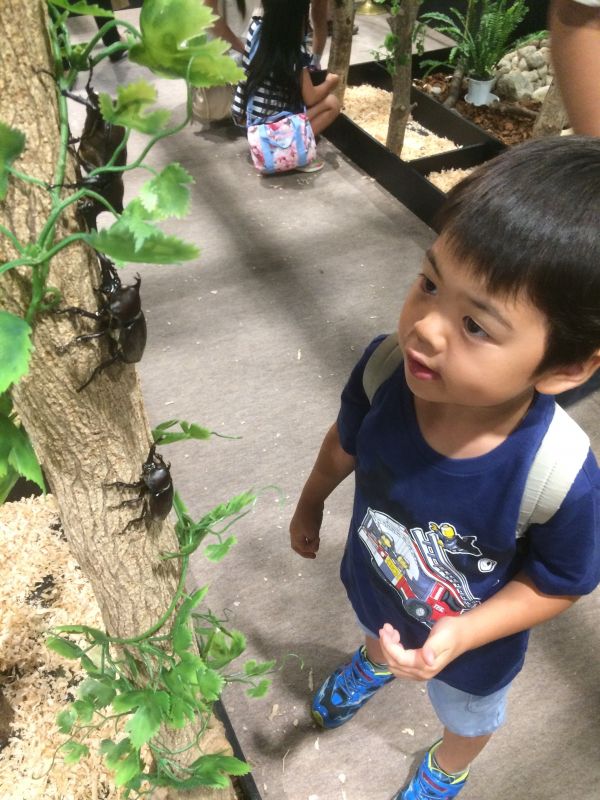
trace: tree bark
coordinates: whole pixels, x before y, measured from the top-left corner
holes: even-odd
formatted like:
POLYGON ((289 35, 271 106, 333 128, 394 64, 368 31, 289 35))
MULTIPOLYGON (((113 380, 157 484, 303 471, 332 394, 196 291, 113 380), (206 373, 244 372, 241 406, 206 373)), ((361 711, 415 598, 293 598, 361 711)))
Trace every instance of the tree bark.
POLYGON ((532 131, 532 138, 542 138, 542 137, 559 135, 568 122, 568 116, 561 97, 557 82, 553 79, 546 94, 532 131))
MULTIPOLYGON (((74 347, 61 356, 57 348, 90 327, 83 322, 43 313, 36 322, 33 335, 34 349, 28 375, 12 389, 14 406, 29 435, 58 505, 69 547, 92 586, 107 630, 112 636, 131 637, 151 627, 169 606, 179 578, 178 560, 161 561, 160 552, 178 549, 173 524, 167 521, 134 528, 123 534, 126 522, 138 513, 136 509, 114 509, 124 495, 104 485, 114 480, 137 481, 152 440, 136 371, 131 365, 114 364, 80 393, 76 391, 106 354, 105 346, 96 342, 74 347)), ((3 0, 0 27, 2 54, 0 61, 0 119, 26 134, 26 149, 15 167, 44 181, 51 182, 60 142, 55 82, 48 72, 53 70, 47 28, 46 4, 41 0, 3 0)), ((78 244, 61 251, 51 264, 49 283, 60 290, 64 304, 96 310, 97 304, 92 287, 100 285, 96 258, 89 248, 78 244)), ((22 242, 34 242, 47 217, 51 202, 45 190, 11 179, 8 196, 0 206, 0 222, 12 230, 22 242)), ((20 267, 0 277, 0 308, 23 316, 30 297, 29 269, 20 267)), ((58 239, 79 229, 73 212, 61 221, 58 239)), ((0 236, 0 263, 16 256, 9 242, 0 236)), ((195 733, 190 729, 175 732, 174 742, 181 746, 183 736, 189 741, 195 733)), ((185 792, 186 799, 216 797, 212 791, 185 792)), ((198 750, 186 754, 190 762, 199 756, 198 750)), ((76 179, 72 165, 66 180, 76 179)), ((177 798, 177 792, 163 795, 177 798)))
POLYGON ((338 75, 340 80, 334 91, 342 106, 347 85, 348 71, 350 62, 352 43, 352 33, 355 13, 354 0, 334 0, 333 7, 333 30, 331 46, 328 64, 328 71, 338 75))
POLYGON ((391 151, 400 157, 403 146, 405 131, 411 108, 410 103, 410 97, 412 78, 412 34, 418 11, 420 0, 401 0, 397 13, 387 18, 392 32, 397 38, 395 49, 395 69, 392 79, 392 102, 389 120, 386 145, 391 151))

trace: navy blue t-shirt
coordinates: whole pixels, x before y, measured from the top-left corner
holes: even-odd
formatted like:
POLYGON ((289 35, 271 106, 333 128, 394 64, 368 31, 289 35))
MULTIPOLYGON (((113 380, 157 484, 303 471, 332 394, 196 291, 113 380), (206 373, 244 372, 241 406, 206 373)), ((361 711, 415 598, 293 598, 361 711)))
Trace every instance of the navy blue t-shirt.
MULTIPOLYGON (((404 647, 421 648, 436 620, 446 614, 460 614, 492 596, 519 572, 524 570, 541 592, 552 595, 581 595, 591 592, 600 581, 600 471, 591 451, 559 511, 545 525, 532 525, 518 543, 515 534, 524 485, 532 462, 553 415, 554 398, 538 394, 520 425, 500 446, 478 458, 451 459, 438 453, 427 444, 419 430, 411 392, 406 384, 403 365, 378 389, 370 405, 361 381, 366 362, 382 337, 371 343, 354 369, 342 394, 338 425, 342 449, 356 457, 356 486, 352 519, 340 574, 360 623, 376 634, 386 621, 398 628, 404 647)), ((457 689, 480 695, 488 695, 509 683, 523 666, 529 632, 521 632, 469 651, 450 663, 437 677, 457 689)))

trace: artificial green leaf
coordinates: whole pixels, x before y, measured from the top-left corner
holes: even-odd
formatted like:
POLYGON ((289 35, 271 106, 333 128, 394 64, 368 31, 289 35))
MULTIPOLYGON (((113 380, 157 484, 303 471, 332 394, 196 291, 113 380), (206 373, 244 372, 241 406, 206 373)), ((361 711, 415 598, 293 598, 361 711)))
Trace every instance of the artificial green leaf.
POLYGON ((156 734, 164 717, 169 712, 169 695, 165 692, 151 692, 142 706, 140 706, 132 717, 127 722, 125 729, 129 736, 131 743, 135 748, 139 749, 156 734))
POLYGON ((150 692, 139 690, 133 690, 119 695, 115 697, 112 703, 113 708, 116 713, 128 712, 144 703, 147 696, 150 692))
POLYGON ((17 483, 19 476, 17 472, 7 465, 4 471, 2 469, 2 463, 0 460, 0 505, 5 502, 15 484, 17 483))
POLYGON ((153 441, 157 444, 168 444, 180 441, 191 440, 205 440, 211 437, 213 432, 194 423, 190 423, 182 420, 171 420, 162 423, 152 430, 153 441), (182 432, 169 432, 168 429, 178 424, 182 432))
POLYGON ((172 631, 172 643, 174 652, 178 654, 188 651, 193 639, 192 633, 187 623, 182 624, 177 624, 172 631))
POLYGON ((237 537, 231 536, 221 543, 207 545, 204 552, 209 561, 214 562, 218 562, 225 557, 233 545, 237 542, 237 537))
POLYGON ((270 672, 274 667, 276 663, 274 660, 263 662, 258 662, 251 658, 244 666, 244 671, 247 676, 259 676, 270 672))
POLYGON ((92 701, 79 699, 75 701, 70 705, 77 715, 78 721, 84 724, 90 723, 94 716, 95 710, 92 701))
POLYGON ((122 786, 130 781, 142 771, 143 767, 139 754, 135 751, 132 751, 127 757, 119 761, 115 769, 114 781, 116 786, 118 787, 122 786))
POLYGON ((102 93, 99 97, 99 107, 104 120, 112 124, 125 126, 146 134, 154 135, 166 128, 170 117, 170 111, 162 109, 149 111, 149 107, 157 101, 157 90, 143 79, 134 83, 117 87, 117 98, 115 102, 108 94, 102 93))
POLYGON ((232 775, 241 776, 250 773, 250 768, 248 764, 235 757, 216 754, 212 755, 203 755, 192 764, 191 767, 196 775, 205 774, 214 771, 218 771, 228 775, 232 775))
POLYGON ((205 657, 207 664, 215 669, 219 669, 232 661, 243 653, 246 648, 246 638, 240 631, 231 631, 227 637, 222 631, 215 631, 210 640, 210 645, 205 657))
POLYGON ((264 679, 255 687, 248 689, 246 692, 247 695, 254 698, 260 698, 264 696, 267 692, 269 688, 271 681, 264 679))
POLYGON ((46 641, 46 646, 51 650, 68 659, 79 659, 83 654, 83 650, 77 645, 63 638, 54 636, 49 636, 46 641))
POLYGON ((60 731, 65 734, 69 734, 77 720, 77 713, 73 709, 69 708, 61 712, 57 717, 57 726, 60 731))
POLYGON ((61 632, 80 634, 84 635, 92 642, 98 644, 107 644, 109 640, 106 633, 98 629, 89 626, 79 625, 63 625, 59 626, 55 626, 53 630, 61 632))
POLYGON ((74 3, 67 0, 47 0, 52 5, 64 9, 70 13, 84 15, 92 15, 101 17, 114 18, 113 12, 96 4, 89 4, 84 0, 74 0, 74 3))
POLYGON ((195 245, 184 242, 176 237, 165 234, 158 228, 153 228, 152 236, 148 235, 140 246, 136 246, 136 236, 125 222, 123 216, 109 228, 87 234, 84 238, 91 247, 120 262, 167 264, 179 263, 196 258, 200 252, 195 245))
POLYGON ((182 218, 188 213, 190 193, 187 186, 195 182, 193 178, 179 163, 170 163, 160 173, 145 183, 139 191, 138 197, 148 215, 148 219, 157 220, 166 219, 171 217, 182 218))
POLYGON ((189 78, 191 85, 202 87, 235 83, 243 78, 243 72, 230 57, 224 55, 229 48, 229 44, 220 39, 209 39, 206 33, 216 19, 209 8, 196 0, 145 0, 140 16, 141 43, 134 44, 130 50, 130 59, 147 67, 156 73, 169 78, 189 78))
POLYGON ((89 755, 89 748, 84 744, 71 740, 69 740, 61 746, 60 750, 63 755, 64 764, 73 764, 78 762, 83 757, 89 755))
POLYGON ((31 328, 27 322, 20 317, 4 311, 0 311, 0 392, 4 392, 10 385, 18 380, 27 373, 29 366, 29 360, 32 348, 31 335, 31 328))
POLYGON ((188 621, 194 608, 205 598, 209 588, 208 586, 204 586, 193 592, 182 604, 177 612, 176 623, 178 625, 182 624, 188 621))
POLYGON ((0 123, 0 201, 4 200, 7 192, 8 184, 8 169, 12 164, 21 154, 25 147, 25 135, 17 129, 12 128, 1 122, 0 123))
POLYGON ((109 681, 103 682, 92 677, 88 677, 78 686, 78 692, 81 699, 91 701, 96 709, 100 709, 108 706, 116 695, 115 690, 109 681))
POLYGON ((9 457, 9 462, 14 469, 22 476, 38 485, 41 490, 45 493, 45 485, 40 465, 38 461, 29 438, 25 430, 21 427, 17 427, 11 422, 15 434, 11 437, 11 451, 9 457))
POLYGON ((211 669, 207 669, 198 673, 197 680, 197 685, 205 700, 209 702, 218 700, 225 684, 224 678, 217 672, 211 669))
POLYGON ((188 719, 189 720, 194 720, 195 712, 194 706, 179 695, 171 695, 171 706, 168 718, 168 722, 171 727, 178 729, 184 727, 188 719))
POLYGON ((101 741, 100 748, 100 752, 105 756, 107 765, 110 769, 114 769, 123 756, 131 752, 130 742, 128 738, 124 738, 117 743, 110 739, 105 739, 101 741))

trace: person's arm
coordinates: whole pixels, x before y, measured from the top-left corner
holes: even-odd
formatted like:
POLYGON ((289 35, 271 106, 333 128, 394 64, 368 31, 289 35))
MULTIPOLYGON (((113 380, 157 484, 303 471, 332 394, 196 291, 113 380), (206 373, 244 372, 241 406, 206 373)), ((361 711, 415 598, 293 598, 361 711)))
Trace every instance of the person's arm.
POLYGON ((290 536, 292 549, 303 557, 314 559, 319 548, 319 536, 325 500, 338 485, 354 470, 355 458, 344 450, 341 445, 337 425, 335 423, 326 434, 315 463, 302 491, 294 514, 290 524, 290 536))
POLYGON ((303 101, 307 107, 313 106, 325 98, 336 87, 339 82, 339 76, 333 73, 328 73, 323 83, 316 86, 313 85, 309 70, 305 67, 302 71, 301 84, 301 90, 303 101))
POLYGON ((421 680, 427 680, 435 676, 448 664, 463 653, 504 637, 523 631, 553 618, 572 606, 578 597, 548 595, 541 592, 529 577, 522 573, 517 576, 492 597, 473 609, 457 617, 449 616, 443 617, 433 628, 427 640, 421 649, 409 650, 403 648, 397 631, 387 623, 380 632, 380 643, 392 672, 398 676, 421 680))
POLYGON ((232 49, 243 54, 244 50, 244 43, 231 29, 220 15, 219 10, 218 0, 204 0, 205 4, 219 17, 211 29, 214 36, 222 39, 229 43, 232 49))
POLYGON ((582 3, 575 0, 552 0, 550 11, 549 24, 551 35, 551 49, 555 75, 572 127, 576 133, 600 136, 600 7, 582 3))

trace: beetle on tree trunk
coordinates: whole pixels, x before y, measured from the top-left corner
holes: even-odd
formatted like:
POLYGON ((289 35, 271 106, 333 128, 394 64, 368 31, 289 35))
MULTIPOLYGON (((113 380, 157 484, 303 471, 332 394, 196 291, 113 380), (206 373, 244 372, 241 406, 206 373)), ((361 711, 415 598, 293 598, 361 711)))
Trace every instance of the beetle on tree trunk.
POLYGON ((121 507, 138 504, 143 501, 142 514, 128 522, 123 532, 127 531, 131 526, 148 519, 156 521, 161 521, 166 518, 173 504, 173 485, 170 473, 170 464, 166 463, 160 454, 156 453, 156 446, 154 443, 150 448, 147 459, 143 464, 140 480, 132 483, 117 481, 107 485, 122 489, 139 489, 138 497, 121 502, 117 507, 121 507))
POLYGON ((102 254, 98 254, 102 271, 102 284, 97 291, 103 300, 98 311, 94 312, 77 307, 58 309, 56 313, 75 315, 96 320, 102 324, 101 330, 91 333, 81 334, 62 347, 59 352, 64 352, 75 343, 81 343, 108 335, 110 357, 99 364, 85 382, 78 388, 78 392, 87 387, 98 374, 117 361, 130 364, 139 362, 143 356, 147 337, 146 321, 141 306, 140 290, 141 278, 137 274, 135 284, 123 286, 114 264, 102 254))

